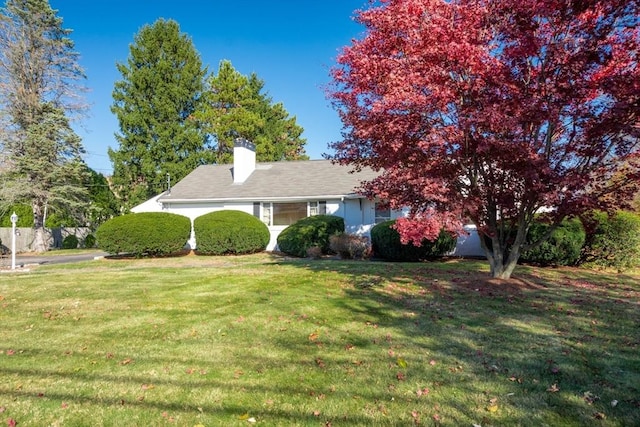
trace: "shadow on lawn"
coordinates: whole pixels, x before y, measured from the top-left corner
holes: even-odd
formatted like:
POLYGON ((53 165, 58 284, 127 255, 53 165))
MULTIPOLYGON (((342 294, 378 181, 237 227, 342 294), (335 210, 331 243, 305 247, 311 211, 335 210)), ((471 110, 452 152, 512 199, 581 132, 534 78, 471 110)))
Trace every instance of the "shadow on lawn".
MULTIPOLYGON (((83 370, 69 371, 62 371, 54 369, 37 369, 0 367, 0 375, 5 378, 16 375, 26 382, 45 378, 64 382, 80 380, 89 385, 94 395, 80 395, 75 391, 61 391, 55 388, 28 391, 8 384, 0 384, 0 402, 21 399, 39 400, 44 399, 63 402, 65 406, 93 405, 97 407, 140 408, 158 411, 158 420, 161 413, 176 416, 181 414, 189 416, 196 414, 214 415, 218 418, 221 413, 228 421, 225 425, 246 425, 247 421, 242 418, 248 413, 260 420, 269 420, 280 423, 285 422, 289 425, 317 425, 323 418, 301 408, 282 409, 276 406, 266 408, 264 404, 257 404, 252 407, 235 403, 232 399, 227 398, 216 401, 186 403, 181 399, 155 400, 153 389, 171 388, 190 393, 206 393, 215 390, 223 390, 227 396, 231 393, 261 395, 287 395, 312 399, 313 395, 310 389, 300 384, 293 386, 243 381, 241 377, 232 382, 227 378, 213 378, 205 373, 192 375, 188 370, 168 378, 152 378, 142 373, 124 376, 119 372, 98 374, 83 370), (126 389, 121 395, 114 396, 112 390, 126 389), (148 388, 151 382, 154 388, 148 388)), ((193 359, 156 357, 158 358, 139 358, 130 366, 151 364, 163 366, 179 363, 191 366, 211 367, 214 362, 200 359, 193 359)), ((369 424, 371 420, 363 414, 350 413, 340 416, 339 425, 363 426, 369 424)), ((26 357, 36 357, 40 354, 50 354, 46 349, 25 349, 20 353, 26 357)), ((260 365, 264 363, 263 359, 247 354, 245 362, 251 365, 260 365)), ((68 356, 78 358, 78 366, 86 360, 86 356, 79 353, 68 356)), ((365 400, 375 401, 377 397, 364 394, 360 397, 365 400)), ((336 398, 351 399, 351 395, 340 396, 338 391, 336 398)), ((285 366, 287 362, 278 362, 285 366)), ((123 425, 129 425, 123 421, 123 425)))
MULTIPOLYGON (((479 263, 463 261, 413 264, 342 261, 297 262, 292 265, 318 272, 336 272, 347 277, 349 285, 344 291, 346 297, 336 302, 360 320, 390 327, 404 333, 398 340, 399 346, 424 348, 428 351, 415 358, 406 357, 414 376, 428 379, 432 385, 490 396, 500 392, 481 388, 487 385, 498 385, 509 396, 500 395, 501 404, 511 405, 517 410, 486 414, 491 423, 534 425, 561 417, 587 425, 605 417, 629 425, 640 425, 640 372, 639 337, 637 326, 640 322, 640 289, 634 276, 612 275, 574 269, 555 269, 548 271, 525 267, 511 280, 491 279, 486 272, 478 272, 479 263), (435 374, 424 354, 446 367, 435 374), (549 414, 530 414, 531 405, 537 410, 545 407, 549 414)), ((473 419, 473 411, 457 408, 473 419)), ((456 398, 447 403, 457 407, 456 398)))

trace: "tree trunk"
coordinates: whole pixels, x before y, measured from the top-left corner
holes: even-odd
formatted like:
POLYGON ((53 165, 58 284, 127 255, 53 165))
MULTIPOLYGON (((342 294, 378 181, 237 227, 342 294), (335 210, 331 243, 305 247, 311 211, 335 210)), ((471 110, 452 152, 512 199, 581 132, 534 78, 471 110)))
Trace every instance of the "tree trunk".
POLYGON ((490 264, 490 273, 492 278, 506 279, 510 278, 517 264, 519 258, 521 237, 516 238, 516 244, 509 248, 505 248, 500 239, 496 237, 491 239, 491 248, 486 243, 485 237, 480 237, 481 245, 490 264))
POLYGON ((491 269, 491 277, 498 279, 509 279, 514 270, 518 264, 518 260, 520 257, 520 250, 527 234, 527 228, 523 222, 518 228, 515 240, 511 245, 507 247, 508 243, 499 238, 497 233, 491 240, 491 247, 488 246, 484 237, 480 236, 480 244, 486 255, 491 269))
POLYGON ((46 204, 38 198, 33 200, 32 207, 33 211, 35 236, 34 235, 33 250, 40 253, 47 251, 49 247, 46 232, 44 225, 45 208, 46 204))
POLYGON ((510 261, 510 256, 506 261, 497 263, 491 260, 490 261, 490 265, 491 275, 493 278, 506 279, 510 278, 517 264, 517 260, 513 261, 510 261))

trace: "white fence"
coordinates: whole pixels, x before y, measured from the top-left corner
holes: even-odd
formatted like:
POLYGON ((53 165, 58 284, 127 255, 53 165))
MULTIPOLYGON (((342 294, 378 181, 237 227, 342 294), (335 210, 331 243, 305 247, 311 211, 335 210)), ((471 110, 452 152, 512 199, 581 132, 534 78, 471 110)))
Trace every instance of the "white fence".
MULTIPOLYGON (((78 239, 82 247, 85 237, 91 233, 90 229, 86 227, 82 227, 74 228, 70 227, 62 228, 58 228, 49 228, 45 229, 46 236, 49 244, 49 248, 60 248, 65 237, 69 235, 75 235, 78 239)), ((35 236, 35 228, 20 227, 16 229, 16 253, 28 252, 33 251, 33 244, 35 236)), ((11 236, 12 228, 7 227, 0 228, 1 253, 10 253, 12 241, 11 236)))

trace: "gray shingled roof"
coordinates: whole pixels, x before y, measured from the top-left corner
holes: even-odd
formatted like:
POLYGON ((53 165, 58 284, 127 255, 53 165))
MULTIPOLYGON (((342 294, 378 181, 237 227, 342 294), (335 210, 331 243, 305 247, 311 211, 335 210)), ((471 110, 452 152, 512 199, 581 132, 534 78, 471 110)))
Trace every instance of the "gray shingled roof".
POLYGON ((311 160, 307 161, 287 161, 267 163, 257 163, 254 171, 244 183, 233 184, 233 165, 204 165, 197 168, 174 186, 169 193, 158 198, 160 202, 195 201, 221 201, 244 200, 260 201, 301 198, 306 199, 356 196, 356 190, 362 181, 374 178, 377 174, 369 169, 350 174, 352 168, 335 164, 328 160, 311 160))

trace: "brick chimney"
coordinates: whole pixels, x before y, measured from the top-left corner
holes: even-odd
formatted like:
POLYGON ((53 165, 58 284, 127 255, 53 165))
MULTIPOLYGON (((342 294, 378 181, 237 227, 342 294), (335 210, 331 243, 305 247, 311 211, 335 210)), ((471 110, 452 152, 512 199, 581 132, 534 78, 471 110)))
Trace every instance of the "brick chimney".
POLYGON ((234 145, 234 152, 233 159, 234 163, 233 168, 233 180, 234 184, 240 184, 246 181, 255 169, 256 163, 255 145, 243 138, 236 138, 234 145))

